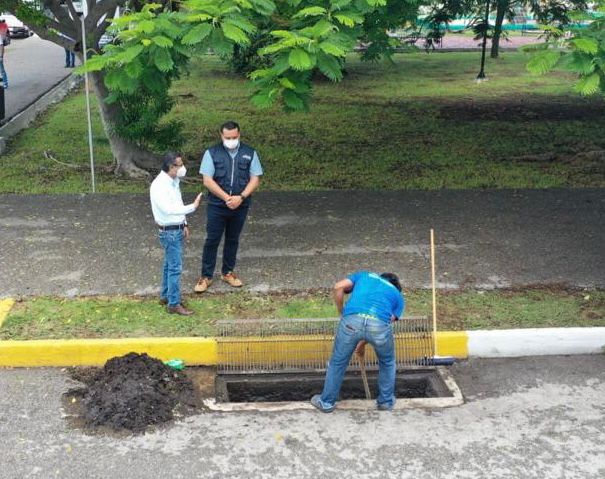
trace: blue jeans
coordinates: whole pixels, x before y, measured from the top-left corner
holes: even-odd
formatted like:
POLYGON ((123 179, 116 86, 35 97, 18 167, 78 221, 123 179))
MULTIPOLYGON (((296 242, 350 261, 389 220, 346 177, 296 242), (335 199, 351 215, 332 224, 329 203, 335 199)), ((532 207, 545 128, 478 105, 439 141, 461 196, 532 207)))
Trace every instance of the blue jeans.
POLYGON ((378 358, 379 364, 378 386, 379 392, 377 399, 377 404, 389 408, 393 406, 395 402, 394 391, 395 387, 396 367, 393 332, 391 324, 377 319, 368 318, 354 314, 343 317, 340 321, 326 375, 323 391, 321 395, 321 404, 324 409, 330 409, 334 407, 337 400, 345 373, 351 357, 359 341, 364 340, 372 345, 378 358))
POLYGON ((223 235, 225 235, 223 251, 222 274, 226 274, 234 271, 239 243, 239 238, 244 226, 249 207, 246 205, 241 206, 234 211, 225 206, 217 205, 209 203, 207 207, 207 235, 203 249, 201 275, 207 278, 212 278, 215 270, 218 247, 223 235))
POLYGON ((75 65, 75 53, 69 49, 65 48, 65 58, 66 58, 65 62, 65 66, 68 67, 74 67, 75 65))
POLYGON ((0 58, 0 74, 2 78, 5 85, 8 85, 8 80, 4 65, 3 60, 3 58, 0 58))
POLYGON ((182 229, 177 230, 159 231, 159 240, 164 250, 164 258, 162 282, 160 297, 168 299, 168 305, 173 307, 181 304, 180 280, 182 269, 182 262, 183 242, 184 234, 182 229))

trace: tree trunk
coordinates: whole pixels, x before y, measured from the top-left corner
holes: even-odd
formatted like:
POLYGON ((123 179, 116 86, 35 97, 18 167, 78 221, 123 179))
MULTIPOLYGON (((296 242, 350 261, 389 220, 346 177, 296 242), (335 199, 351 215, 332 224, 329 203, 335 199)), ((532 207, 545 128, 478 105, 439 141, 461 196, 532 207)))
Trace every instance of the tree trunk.
POLYGON ((114 133, 112 126, 120 115, 120 105, 116 103, 109 104, 104 101, 109 93, 104 83, 104 76, 102 72, 93 72, 88 74, 97 96, 103 124, 114 157, 116 161, 115 174, 125 176, 132 178, 145 178, 149 179, 150 173, 145 170, 154 169, 160 169, 161 165, 161 157, 145 148, 131 141, 121 138, 114 133))
POLYGON ((495 25, 492 40, 491 51, 490 58, 498 58, 499 52, 499 46, 502 30, 502 26, 505 14, 509 7, 509 0, 498 0, 497 5, 495 25))

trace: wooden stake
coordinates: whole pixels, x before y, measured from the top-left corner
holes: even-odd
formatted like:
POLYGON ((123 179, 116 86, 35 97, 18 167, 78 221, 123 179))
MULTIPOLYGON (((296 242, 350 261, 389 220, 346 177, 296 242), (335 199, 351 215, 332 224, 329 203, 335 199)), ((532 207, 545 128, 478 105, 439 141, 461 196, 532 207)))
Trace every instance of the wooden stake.
POLYGON ((365 364, 365 355, 363 356, 358 356, 363 384, 366 397, 366 399, 370 400, 371 398, 371 393, 369 387, 366 371, 365 364))
POLYGON ((431 227, 430 234, 431 262, 432 291, 432 308, 433 328, 434 350, 434 356, 438 356, 437 345, 437 320, 436 297, 436 290, 435 267, 435 258, 434 235, 434 231, 431 227))

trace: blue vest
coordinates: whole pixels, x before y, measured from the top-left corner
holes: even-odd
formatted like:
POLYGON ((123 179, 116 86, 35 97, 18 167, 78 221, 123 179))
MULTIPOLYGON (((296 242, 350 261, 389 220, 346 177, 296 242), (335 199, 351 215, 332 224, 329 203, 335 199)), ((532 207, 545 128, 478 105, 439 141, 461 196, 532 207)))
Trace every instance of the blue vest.
MULTIPOLYGON (((208 149, 214 164, 215 172, 213 178, 224 191, 231 195, 239 195, 245 188, 250 180, 250 167, 255 151, 252 147, 242 143, 241 142, 237 154, 233 160, 227 150, 221 142, 208 149)), ((224 205, 224 201, 211 193, 209 193, 208 199, 210 203, 224 205)), ((248 197, 243 204, 248 204, 250 199, 248 197)))

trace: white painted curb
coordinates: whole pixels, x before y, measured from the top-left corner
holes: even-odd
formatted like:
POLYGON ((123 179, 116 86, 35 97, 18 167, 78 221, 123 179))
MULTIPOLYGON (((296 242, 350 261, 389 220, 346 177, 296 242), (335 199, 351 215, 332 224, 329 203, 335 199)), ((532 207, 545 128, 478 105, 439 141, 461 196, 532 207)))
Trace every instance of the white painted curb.
POLYGON ((603 353, 605 345, 605 327, 593 327, 589 328, 543 328, 476 331, 467 331, 468 337, 468 356, 473 357, 518 357, 527 356, 550 355, 591 354, 603 353))

